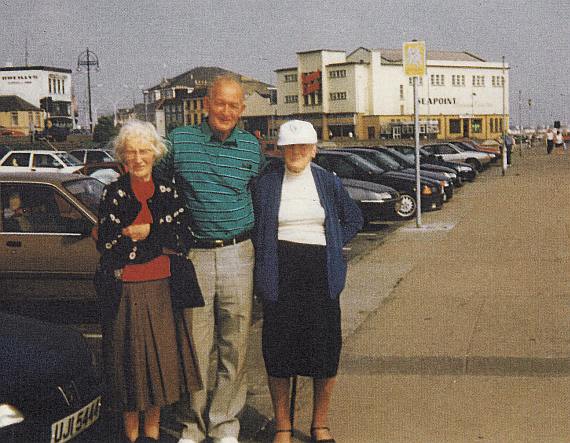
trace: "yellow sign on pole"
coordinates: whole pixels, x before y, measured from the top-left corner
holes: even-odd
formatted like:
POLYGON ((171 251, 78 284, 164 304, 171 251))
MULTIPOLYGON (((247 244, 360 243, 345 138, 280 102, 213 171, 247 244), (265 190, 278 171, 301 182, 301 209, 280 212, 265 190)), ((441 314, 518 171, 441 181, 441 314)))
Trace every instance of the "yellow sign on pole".
POLYGON ((426 67, 426 49, 424 41, 413 41, 403 43, 403 62, 404 72, 406 76, 416 76, 420 77, 425 75, 426 67))

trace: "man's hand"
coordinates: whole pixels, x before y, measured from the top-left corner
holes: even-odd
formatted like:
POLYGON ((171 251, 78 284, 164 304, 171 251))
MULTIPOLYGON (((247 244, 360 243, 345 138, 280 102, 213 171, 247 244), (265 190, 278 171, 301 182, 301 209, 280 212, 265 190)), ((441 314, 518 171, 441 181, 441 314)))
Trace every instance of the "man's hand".
POLYGON ((139 225, 131 225, 125 228, 123 228, 122 233, 124 235, 131 238, 134 241, 138 241, 143 240, 147 238, 150 232, 150 224, 141 224, 139 225))

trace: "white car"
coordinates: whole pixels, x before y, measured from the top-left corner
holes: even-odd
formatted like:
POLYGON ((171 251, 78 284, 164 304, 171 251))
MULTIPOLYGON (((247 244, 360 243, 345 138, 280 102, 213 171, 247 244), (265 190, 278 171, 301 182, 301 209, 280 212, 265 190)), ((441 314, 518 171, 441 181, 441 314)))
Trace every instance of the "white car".
POLYGON ((75 172, 82 168, 82 163, 70 154, 64 151, 38 150, 18 150, 8 152, 0 161, 0 172, 23 172, 28 171, 33 172, 37 171, 46 172, 75 172))
POLYGON ((112 155, 110 151, 105 149, 78 149, 68 152, 75 157, 84 164, 91 163, 111 162, 115 160, 112 155))
POLYGON ((467 163, 476 168, 476 170, 480 171, 491 162, 491 156, 487 153, 472 151, 464 151, 452 144, 443 142, 445 143, 435 143, 422 146, 422 149, 446 161, 462 162, 467 163))

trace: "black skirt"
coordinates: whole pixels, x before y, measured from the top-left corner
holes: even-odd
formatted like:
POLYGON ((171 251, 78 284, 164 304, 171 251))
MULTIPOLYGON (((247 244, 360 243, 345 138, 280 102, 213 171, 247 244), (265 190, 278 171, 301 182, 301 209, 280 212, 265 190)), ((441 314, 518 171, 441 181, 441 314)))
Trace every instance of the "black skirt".
POLYGON ((326 259, 326 250, 324 246, 279 241, 278 246, 279 285, 278 302, 264 302, 264 314, 262 344, 263 357, 268 375, 274 377, 289 377, 297 375, 319 378, 327 378, 336 376, 342 343, 339 300, 329 298, 326 259))

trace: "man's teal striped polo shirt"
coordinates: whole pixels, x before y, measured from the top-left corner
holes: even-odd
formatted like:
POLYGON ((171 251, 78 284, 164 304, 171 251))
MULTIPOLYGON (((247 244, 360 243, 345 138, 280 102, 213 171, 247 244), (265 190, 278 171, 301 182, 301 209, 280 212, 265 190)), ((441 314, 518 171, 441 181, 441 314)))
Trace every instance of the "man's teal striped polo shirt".
POLYGON ((215 137, 206 121, 198 126, 187 126, 174 129, 169 135, 171 146, 162 166, 175 174, 179 188, 183 191, 193 219, 193 230, 196 237, 207 239, 230 239, 253 228, 254 219, 252 202, 249 184, 251 180, 259 174, 261 163, 261 155, 258 141, 253 135, 236 127, 225 141, 220 143, 215 137))

